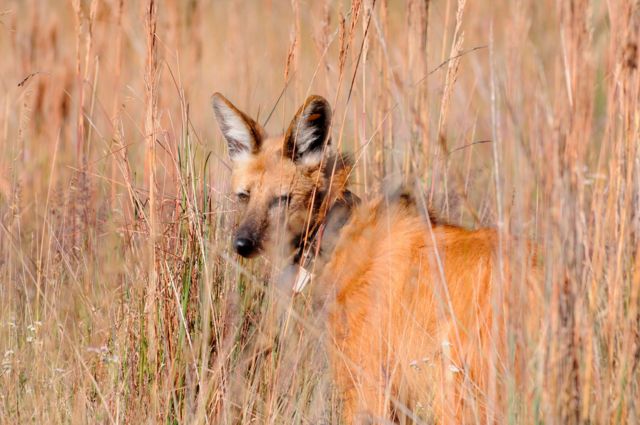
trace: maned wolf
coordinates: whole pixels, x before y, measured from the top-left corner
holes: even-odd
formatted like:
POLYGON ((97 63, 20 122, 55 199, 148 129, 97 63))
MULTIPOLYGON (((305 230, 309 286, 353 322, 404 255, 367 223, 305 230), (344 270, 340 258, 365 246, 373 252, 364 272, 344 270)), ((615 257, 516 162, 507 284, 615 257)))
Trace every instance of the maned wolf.
POLYGON ((332 151, 330 142, 331 110, 327 101, 319 96, 310 96, 298 110, 284 136, 268 137, 263 128, 217 92, 212 100, 216 118, 227 143, 232 165, 232 187, 244 212, 233 241, 235 251, 247 259, 261 253, 286 260, 298 273, 294 284, 299 291, 313 270, 312 291, 327 300, 328 347, 335 380, 344 398, 344 423, 426 420, 447 423, 501 421, 492 416, 492 405, 487 396, 491 370, 495 371, 499 348, 492 335, 491 283, 496 267, 496 232, 489 229, 473 231, 439 223, 421 212, 411 196, 405 194, 362 202, 348 190, 347 183, 352 164, 348 156, 332 151))

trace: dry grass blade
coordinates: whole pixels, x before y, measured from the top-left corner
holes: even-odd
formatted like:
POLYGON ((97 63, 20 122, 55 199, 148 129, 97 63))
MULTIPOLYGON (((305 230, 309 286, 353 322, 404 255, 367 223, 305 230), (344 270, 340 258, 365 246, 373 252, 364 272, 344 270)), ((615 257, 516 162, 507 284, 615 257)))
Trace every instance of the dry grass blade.
MULTIPOLYGON (((497 227, 502 254, 491 305, 498 320, 492 323, 488 391, 479 391, 470 380, 459 395, 442 379, 442 398, 472 406, 472 423, 540 424, 638 423, 640 404, 640 10, 639 1, 521 0, 517 2, 409 0, 300 1, 56 0, 4 0, 0 12, 0 98, 0 423, 339 423, 343 405, 326 358, 325 322, 307 293, 293 299, 276 286, 277 263, 261 258, 248 262, 231 253, 232 237, 239 205, 229 192, 229 161, 210 106, 212 92, 221 92, 263 122, 268 134, 281 134, 304 97, 317 93, 332 103, 332 146, 355 155, 350 187, 364 199, 400 182, 416 184, 422 206, 436 211, 442 219, 471 228, 497 227)), ((433 414, 426 405, 410 410, 389 394, 398 411, 427 424, 433 414)), ((451 319, 450 294, 443 290, 437 307, 442 317, 451 319)))

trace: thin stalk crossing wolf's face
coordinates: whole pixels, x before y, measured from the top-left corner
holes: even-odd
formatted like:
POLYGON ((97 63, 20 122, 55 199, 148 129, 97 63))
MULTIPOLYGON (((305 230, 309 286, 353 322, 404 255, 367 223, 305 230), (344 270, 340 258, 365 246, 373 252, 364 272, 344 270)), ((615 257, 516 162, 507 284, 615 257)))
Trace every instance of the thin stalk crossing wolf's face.
POLYGON ((262 127, 217 92, 211 100, 217 121, 227 143, 229 155, 232 163, 232 189, 242 212, 240 223, 235 234, 233 243, 235 251, 243 257, 250 258, 264 251, 269 257, 292 257, 306 243, 326 208, 344 189, 348 172, 347 161, 340 155, 334 155, 329 151, 331 119, 331 110, 327 101, 319 96, 310 96, 299 109, 284 136, 268 137, 262 127))

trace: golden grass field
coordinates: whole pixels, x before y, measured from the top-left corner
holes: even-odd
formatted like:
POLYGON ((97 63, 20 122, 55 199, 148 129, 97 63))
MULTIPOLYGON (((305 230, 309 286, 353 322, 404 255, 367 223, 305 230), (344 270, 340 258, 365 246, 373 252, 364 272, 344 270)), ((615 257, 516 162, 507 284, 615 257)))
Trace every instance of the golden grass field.
POLYGON ((382 191, 387 180, 418 180, 430 205, 442 218, 472 228, 494 226, 509 243, 504 249, 504 274, 492 299, 504 318, 509 353, 492 378, 506 394, 494 413, 502 424, 634 424, 640 422, 640 12, 638 0, 376 0, 333 1, 93 0, 0 0, 0 423, 88 423, 327 424, 339 422, 340 398, 333 385, 322 345, 322 323, 304 296, 291 301, 268 284, 274 272, 266 260, 242 261, 230 248, 237 201, 227 195, 230 163, 210 105, 210 95, 218 90, 275 134, 284 131, 297 107, 312 92, 326 97, 334 106, 333 143, 357 158, 352 188, 363 198, 382 191), (524 266, 528 243, 536 249, 541 274, 534 280, 524 266))

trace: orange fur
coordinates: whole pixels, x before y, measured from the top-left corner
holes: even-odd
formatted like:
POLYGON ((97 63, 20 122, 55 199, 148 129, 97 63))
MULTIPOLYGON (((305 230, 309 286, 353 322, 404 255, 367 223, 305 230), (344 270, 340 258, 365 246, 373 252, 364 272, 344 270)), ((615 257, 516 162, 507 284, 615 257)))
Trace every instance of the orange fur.
POLYGON ((336 379, 345 396, 345 421, 350 423, 358 417, 390 418, 393 410, 415 409, 418 403, 431 409, 433 419, 443 423, 456 423, 468 419, 473 412, 466 408, 465 398, 480 399, 486 386, 486 363, 483 358, 488 351, 488 337, 491 326, 490 296, 496 236, 493 230, 468 231, 454 226, 436 225, 430 230, 428 222, 419 214, 400 204, 385 206, 382 199, 359 208, 343 231, 332 258, 322 271, 319 283, 335 294, 335 301, 329 305, 328 322, 333 345, 332 362, 336 379))
POLYGON ((316 242, 314 296, 325 302, 329 335, 328 345, 334 376, 344 398, 344 419, 346 423, 387 419, 405 420, 415 413, 440 423, 484 422, 491 417, 484 404, 491 365, 489 353, 502 350, 491 339, 493 307, 491 303, 492 277, 495 270, 496 232, 489 229, 470 231, 458 227, 430 222, 406 195, 396 199, 381 198, 355 207, 344 200, 351 197, 346 187, 350 164, 346 157, 331 154, 327 148, 330 114, 326 100, 316 96, 309 98, 297 113, 284 137, 268 138, 260 127, 220 95, 215 95, 214 107, 234 161, 232 181, 233 190, 241 195, 243 216, 236 240, 248 237, 251 246, 241 243, 235 250, 248 258, 259 250, 295 262, 297 254, 316 242), (274 202, 286 193, 287 206, 273 209, 274 202), (329 233, 315 240, 314 230, 322 229, 329 233))

